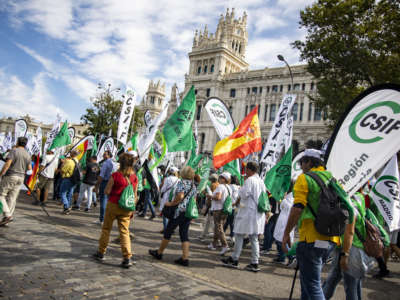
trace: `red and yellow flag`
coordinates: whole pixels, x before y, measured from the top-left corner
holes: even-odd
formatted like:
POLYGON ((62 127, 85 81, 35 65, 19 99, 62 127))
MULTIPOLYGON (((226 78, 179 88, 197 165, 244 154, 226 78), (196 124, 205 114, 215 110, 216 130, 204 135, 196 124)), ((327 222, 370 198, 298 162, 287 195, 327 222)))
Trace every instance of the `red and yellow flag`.
POLYGON ((33 191, 37 181, 38 175, 39 166, 40 162, 40 155, 37 155, 37 158, 34 167, 32 171, 32 173, 27 182, 27 185, 30 190, 28 190, 28 196, 30 193, 30 191, 33 191))
POLYGON ((88 138, 81 143, 77 145, 75 145, 77 146, 73 149, 79 153, 77 157, 76 158, 79 162, 82 159, 85 153, 88 149, 88 145, 89 143, 88 138))
POLYGON ((261 151, 262 149, 261 133, 259 124, 258 113, 258 105, 250 113, 250 114, 246 116, 235 130, 232 135, 218 142, 214 148, 213 157, 213 163, 216 170, 231 161, 238 158, 242 158, 254 152, 261 151))

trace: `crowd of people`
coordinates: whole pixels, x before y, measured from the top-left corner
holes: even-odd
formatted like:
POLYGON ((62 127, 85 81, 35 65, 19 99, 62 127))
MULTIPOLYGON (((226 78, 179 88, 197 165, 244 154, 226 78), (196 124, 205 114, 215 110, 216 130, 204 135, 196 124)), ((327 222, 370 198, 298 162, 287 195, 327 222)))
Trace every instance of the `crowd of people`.
MULTIPOLYGON (((73 209, 90 213, 93 206, 100 206, 99 218, 95 221, 102 226, 98 247, 93 257, 100 261, 104 260, 113 222, 117 219, 122 256, 121 267, 128 268, 133 264, 129 226, 135 213, 140 217, 145 217, 150 207, 150 220, 160 215, 163 221, 161 231, 163 236, 157 249, 149 249, 148 253, 156 260, 161 260, 174 232, 178 228, 183 254, 175 260, 176 264, 188 267, 190 255, 190 225, 197 216, 193 211, 193 200, 204 219, 204 228, 199 238, 203 241, 207 240, 213 226, 212 241, 207 247, 211 251, 218 251, 223 266, 237 269, 243 247, 250 242, 251 248, 251 262, 244 269, 254 272, 260 271, 260 256, 270 252, 275 241, 278 253, 273 262, 299 268, 302 299, 331 299, 339 282, 343 279, 347 299, 361 299, 362 280, 376 262, 380 270, 374 277, 381 278, 390 275, 386 265, 391 251, 400 258, 398 231, 389 232, 383 219, 375 205, 368 197, 368 185, 349 198, 342 198, 342 210, 346 212, 347 218, 339 234, 322 233, 318 214, 320 210, 322 189, 321 184, 329 183, 333 176, 324 166, 320 150, 306 149, 300 163, 303 172, 291 186, 283 199, 275 199, 270 195, 269 200, 270 208, 266 213, 258 208, 260 195, 267 192, 264 182, 260 177, 258 163, 249 161, 243 171, 244 184, 240 185, 239 178, 227 172, 212 171, 205 189, 199 192, 198 187, 202 179, 189 165, 179 169, 175 167, 160 167, 157 194, 149 181, 149 174, 141 168, 137 151, 130 151, 120 154, 116 163, 110 151, 105 151, 101 163, 95 156, 89 157, 84 170, 79 167, 78 152, 70 151, 67 157, 57 155, 50 150, 40 164, 38 181, 35 190, 36 200, 34 204, 46 206, 49 192, 53 185, 53 198, 62 205, 62 214, 69 215, 73 209), (366 245, 369 232, 368 223, 377 229, 383 249, 377 247, 372 257, 366 245), (327 280, 321 283, 321 267, 329 261, 331 266, 327 280), (298 230, 298 238, 294 237, 298 230)), ((5 163, 0 172, 0 197, 3 213, 0 225, 7 226, 12 221, 18 194, 26 175, 32 172, 31 158, 25 150, 27 138, 21 137, 5 159, 5 163)))

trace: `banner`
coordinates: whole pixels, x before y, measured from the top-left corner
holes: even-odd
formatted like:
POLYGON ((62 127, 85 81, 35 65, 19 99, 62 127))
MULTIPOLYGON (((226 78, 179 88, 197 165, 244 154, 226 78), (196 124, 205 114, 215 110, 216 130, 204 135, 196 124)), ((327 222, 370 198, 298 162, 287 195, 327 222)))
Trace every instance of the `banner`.
POLYGON ((292 163, 291 178, 293 181, 297 180, 297 177, 303 173, 303 172, 300 165, 300 160, 303 156, 304 155, 304 151, 298 153, 295 158, 294 158, 292 163))
POLYGON ((75 141, 74 140, 75 135, 76 131, 75 133, 75 128, 73 127, 68 127, 68 133, 70 137, 71 142, 75 141))
POLYGON ((144 114, 144 120, 145 126, 149 129, 153 121, 152 116, 150 110, 146 110, 144 114))
POLYGON ((374 201, 389 228, 389 231, 400 229, 400 196, 399 175, 398 164, 396 155, 394 155, 380 175, 369 194, 370 198, 374 201))
POLYGON ((15 136, 14 134, 15 144, 19 137, 23 137, 25 136, 27 131, 27 126, 28 128, 26 121, 23 119, 19 119, 15 121, 15 136))
POLYGON ((12 133, 9 131, 3 142, 3 149, 5 149, 5 152, 10 149, 11 149, 13 145, 12 144, 13 139, 12 137, 12 133))
POLYGON ((77 160, 81 160, 87 150, 92 149, 94 142, 94 137, 93 135, 89 135, 89 136, 84 137, 73 146, 69 152, 75 150, 79 153, 77 157, 76 158, 77 160))
POLYGON ((267 171, 273 167, 277 162, 283 149, 282 145, 285 145, 285 135, 287 128, 287 119, 291 112, 292 107, 296 99, 296 95, 286 94, 283 99, 277 114, 272 128, 269 134, 269 136, 261 156, 261 162, 263 166, 261 173, 261 178, 264 178, 267 171))
POLYGON ((213 124, 218 135, 221 140, 231 135, 235 127, 233 120, 229 111, 225 104, 219 99, 214 97, 209 99, 208 99, 204 106, 208 114, 210 119, 213 124))
POLYGON ((154 142, 156 134, 157 131, 160 124, 166 119, 168 110, 168 103, 166 103, 161 111, 153 121, 151 125, 150 126, 151 130, 147 134, 143 134, 140 138, 138 142, 137 147, 139 155, 139 159, 140 159, 142 164, 148 157, 149 152, 151 147, 154 142))
POLYGON ((28 132, 25 136, 29 139, 28 140, 26 147, 25 147, 29 154, 32 155, 39 155, 41 154, 39 142, 37 137, 32 134, 33 133, 28 132))
POLYGON ((351 196, 371 178, 400 148, 399 135, 400 137, 400 86, 393 84, 382 84, 368 89, 355 98, 346 110, 336 127, 330 141, 326 154, 327 169, 331 171, 335 177, 347 193, 351 196))
POLYGON ((50 146, 52 143, 54 138, 55 138, 61 127, 61 116, 57 114, 57 116, 52 128, 51 131, 48 132, 46 136, 46 141, 44 146, 43 153, 46 154, 47 150, 50 146))
POLYGON ((120 116, 118 128, 117 139, 119 141, 124 145, 125 145, 128 137, 128 133, 134 109, 136 99, 136 95, 132 92, 128 90, 127 97, 122 98, 124 99, 124 100, 120 116))
POLYGON ((0 154, 5 153, 7 150, 4 145, 4 143, 6 139, 6 133, 0 133, 0 154))
POLYGON ((43 156, 42 155, 42 141, 43 139, 41 127, 37 127, 36 134, 36 139, 37 145, 39 149, 39 155, 43 156))
POLYGON ((97 154, 97 162, 99 162, 103 160, 103 155, 105 151, 110 151, 112 154, 114 147, 114 141, 112 137, 108 137, 102 144, 97 154))

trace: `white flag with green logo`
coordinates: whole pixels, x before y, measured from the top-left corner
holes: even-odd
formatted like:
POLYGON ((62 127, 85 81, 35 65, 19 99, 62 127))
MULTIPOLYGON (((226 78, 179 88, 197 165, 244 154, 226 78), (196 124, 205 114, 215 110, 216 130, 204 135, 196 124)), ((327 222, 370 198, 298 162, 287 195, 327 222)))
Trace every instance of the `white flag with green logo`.
POLYGON ((370 88, 358 96, 348 107, 335 129, 328 147, 326 154, 327 169, 332 172, 335 177, 347 193, 351 196, 361 187, 396 153, 400 150, 400 144, 399 140, 400 132, 400 85, 392 84, 385 84, 370 88))
POLYGON ((302 174, 303 172, 300 165, 300 160, 303 156, 304 155, 304 151, 298 153, 294 159, 293 158, 292 165, 291 178, 294 182, 296 180, 298 176, 302 174))
MULTIPOLYGON (((229 111, 225 104, 219 99, 215 97, 208 99, 204 107, 208 114, 213 124, 220 139, 223 139, 231 135, 235 127, 233 120, 229 111)), ((201 112, 197 111, 198 115, 201 112)))
POLYGON ((390 231, 400 229, 400 196, 399 177, 399 173, 397 159, 396 155, 394 155, 385 168, 375 183, 369 195, 372 200, 374 201, 380 212, 384 218, 388 226, 390 231))

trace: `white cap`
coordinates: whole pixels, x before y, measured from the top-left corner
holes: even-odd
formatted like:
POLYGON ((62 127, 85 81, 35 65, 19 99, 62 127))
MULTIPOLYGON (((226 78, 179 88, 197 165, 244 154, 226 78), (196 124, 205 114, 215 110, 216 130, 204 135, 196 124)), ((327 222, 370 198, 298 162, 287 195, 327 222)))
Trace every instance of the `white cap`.
POLYGON ((138 155, 137 151, 133 150, 131 150, 125 153, 132 155, 134 157, 138 157, 138 155))
POLYGON ((170 171, 175 173, 179 171, 179 169, 178 168, 173 166, 174 167, 170 167, 170 171))
POLYGON ((231 174, 227 172, 223 172, 220 176, 227 180, 228 182, 231 178, 231 174))
POLYGON ((304 154, 303 156, 314 157, 318 159, 321 159, 322 152, 320 150, 312 149, 305 149, 304 154))

